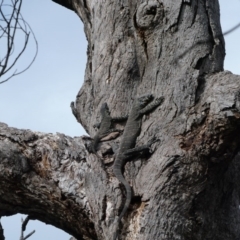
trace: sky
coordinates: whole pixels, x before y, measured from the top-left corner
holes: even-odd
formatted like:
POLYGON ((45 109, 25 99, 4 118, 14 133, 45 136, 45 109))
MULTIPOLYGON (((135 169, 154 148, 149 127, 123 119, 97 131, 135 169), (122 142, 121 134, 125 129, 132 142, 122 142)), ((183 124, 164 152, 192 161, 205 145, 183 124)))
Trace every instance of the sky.
MULTIPOLYGON (((60 132, 70 136, 79 136, 86 133, 71 113, 70 102, 75 100, 77 94, 83 82, 86 63, 87 42, 83 30, 83 26, 79 18, 71 11, 63 7, 48 0, 23 0, 22 14, 25 19, 30 25, 36 36, 39 48, 37 58, 29 70, 5 83, 0 85, 0 121, 8 124, 9 126, 21 129, 30 129, 34 131, 55 133, 60 132)), ((224 69, 240 75, 240 28, 225 37, 226 49, 226 55, 224 69)), ((35 229, 36 233, 29 238, 32 240, 41 240, 45 239, 58 240, 67 240, 71 237, 62 231, 49 225, 36 221, 30 221, 27 228, 26 233, 28 233, 35 229)), ((240 22, 240 0, 231 0, 231 4, 228 0, 220 0, 221 16, 221 21, 223 32, 229 30, 240 22)), ((1 220, 5 233, 6 240, 14 240, 20 238, 21 214, 10 217, 3 217, 1 220)), ((22 61, 18 67, 20 69, 25 66, 28 61, 33 56, 34 46, 32 41, 22 61)))

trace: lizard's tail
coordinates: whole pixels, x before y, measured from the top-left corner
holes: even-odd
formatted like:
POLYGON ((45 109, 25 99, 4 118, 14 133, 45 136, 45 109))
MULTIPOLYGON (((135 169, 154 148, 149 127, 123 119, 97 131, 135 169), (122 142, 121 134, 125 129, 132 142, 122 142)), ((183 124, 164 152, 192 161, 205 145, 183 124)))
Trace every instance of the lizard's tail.
MULTIPOLYGON (((121 168, 117 167, 119 166, 114 166, 113 169, 113 171, 118 180, 124 185, 126 192, 126 200, 124 206, 120 215, 117 222, 117 225, 119 225, 120 222, 122 218, 126 212, 130 204, 132 196, 132 192, 131 188, 129 184, 125 179, 121 171, 121 168)), ((117 239, 118 231, 118 226, 114 235, 114 238, 112 239, 116 240, 117 239)))

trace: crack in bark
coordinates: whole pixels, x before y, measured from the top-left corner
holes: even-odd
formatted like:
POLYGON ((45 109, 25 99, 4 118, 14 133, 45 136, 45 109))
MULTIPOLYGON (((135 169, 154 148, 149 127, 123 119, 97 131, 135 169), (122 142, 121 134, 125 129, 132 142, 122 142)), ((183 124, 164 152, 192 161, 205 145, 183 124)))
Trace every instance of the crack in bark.
POLYGON ((197 80, 198 83, 195 94, 195 104, 197 104, 200 100, 201 96, 204 92, 205 88, 205 77, 200 75, 197 80))
POLYGON ((196 5, 194 7, 194 13, 191 25, 191 28, 195 22, 197 16, 198 10, 198 8, 199 0, 196 0, 196 5))

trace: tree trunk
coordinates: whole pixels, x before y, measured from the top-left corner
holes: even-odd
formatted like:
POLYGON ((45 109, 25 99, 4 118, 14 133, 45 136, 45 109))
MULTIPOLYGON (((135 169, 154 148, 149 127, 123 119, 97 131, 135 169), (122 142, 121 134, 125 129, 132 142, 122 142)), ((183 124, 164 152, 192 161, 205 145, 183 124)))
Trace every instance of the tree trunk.
MULTIPOLYGON (((224 43, 219 20, 219 6, 217 0, 152 1, 74 0, 53 0, 76 12, 82 20, 88 41, 88 58, 84 84, 77 95, 75 116, 92 138, 95 134, 93 124, 100 121, 100 107, 107 101, 112 116, 124 115, 128 113, 135 97, 149 92, 156 97, 164 96, 165 102, 144 118, 137 145, 142 145, 153 137, 159 139, 151 156, 138 157, 126 164, 124 175, 132 187, 134 196, 129 209, 122 222, 120 229, 119 239, 200 240, 204 239, 219 240, 231 240, 240 238, 239 190, 238 183, 240 179, 240 144, 237 133, 240 129, 240 77, 223 70, 223 63, 225 52, 224 43)), ((0 128, 0 175, 1 181, 0 194, 0 215, 10 215, 18 212, 28 214, 32 217, 54 225, 68 232, 78 239, 111 239, 114 229, 114 219, 120 214, 125 198, 124 192, 121 185, 112 173, 112 164, 114 156, 109 150, 114 141, 116 145, 121 141, 121 137, 100 144, 99 156, 88 152, 88 146, 91 140, 87 137, 72 138, 59 134, 55 135, 38 133, 33 133, 28 130, 16 130, 1 123, 0 128)), ((124 123, 118 126, 124 128, 124 123)))

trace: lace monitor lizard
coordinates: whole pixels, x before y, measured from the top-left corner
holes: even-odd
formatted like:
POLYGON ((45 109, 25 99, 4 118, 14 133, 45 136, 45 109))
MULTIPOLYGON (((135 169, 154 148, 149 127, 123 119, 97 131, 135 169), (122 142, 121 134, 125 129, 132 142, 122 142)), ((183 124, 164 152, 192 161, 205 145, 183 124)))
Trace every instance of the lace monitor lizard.
POLYGON ((126 192, 126 200, 124 206, 120 215, 116 220, 117 227, 112 240, 116 240, 118 235, 118 229, 120 222, 122 218, 126 212, 131 202, 132 194, 131 188, 129 184, 125 179, 123 175, 123 168, 127 160, 136 153, 148 150, 151 145, 154 141, 152 140, 146 145, 138 147, 135 147, 137 138, 140 134, 141 130, 142 119, 143 115, 149 112, 162 103, 164 99, 163 97, 157 98, 154 101, 152 93, 147 95, 144 95, 139 97, 134 100, 132 107, 130 111, 126 125, 123 132, 122 139, 120 143, 120 146, 113 165, 113 170, 114 174, 120 182, 124 185, 126 192))

